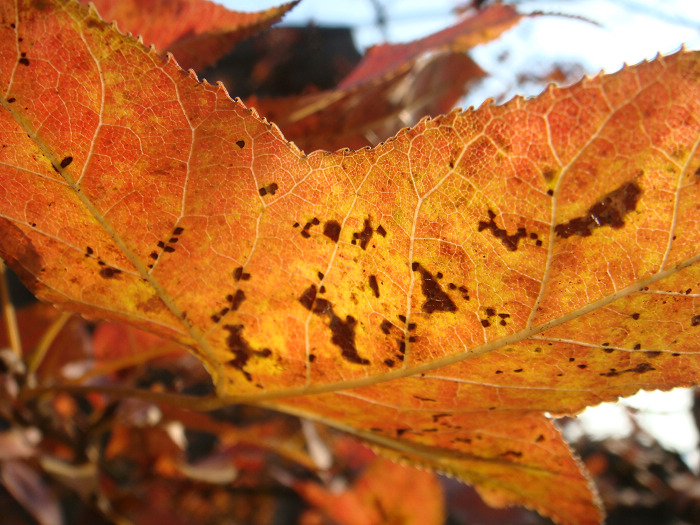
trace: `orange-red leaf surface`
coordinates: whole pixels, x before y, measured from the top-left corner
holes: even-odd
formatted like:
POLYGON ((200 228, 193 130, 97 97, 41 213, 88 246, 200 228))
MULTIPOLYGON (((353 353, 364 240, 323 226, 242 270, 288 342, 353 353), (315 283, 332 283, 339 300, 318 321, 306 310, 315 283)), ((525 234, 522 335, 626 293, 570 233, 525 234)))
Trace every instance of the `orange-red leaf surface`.
MULTIPOLYGON (((154 44, 159 52, 171 51, 182 68, 199 70, 213 64, 237 43, 279 21, 297 2, 291 2, 259 12, 242 12, 232 11, 218 4, 205 0, 91 0, 104 20, 117 22, 120 29, 142 37, 146 45, 154 44)), ((81 0, 84 4, 88 5, 88 0, 81 0)))
POLYGON ((74 2, 28 1, 0 4, 0 253, 42 299, 88 316, 127 322, 185 344, 204 361, 225 401, 258 401, 343 428, 373 442, 380 451, 449 472, 475 484, 490 503, 528 505, 564 524, 599 523, 596 500, 582 472, 545 412, 565 414, 642 389, 697 384, 700 367, 700 122, 699 53, 682 52, 564 89, 551 88, 539 97, 426 120, 374 149, 303 155, 272 126, 217 87, 199 83, 172 63, 120 33, 74 2))
POLYGON ((294 488, 323 515, 328 516, 332 522, 341 525, 379 525, 386 524, 421 525, 442 525, 445 521, 443 495, 439 481, 433 473, 424 471, 416 471, 379 457, 370 465, 348 490, 338 493, 325 488, 317 483, 308 481, 298 482, 294 488))

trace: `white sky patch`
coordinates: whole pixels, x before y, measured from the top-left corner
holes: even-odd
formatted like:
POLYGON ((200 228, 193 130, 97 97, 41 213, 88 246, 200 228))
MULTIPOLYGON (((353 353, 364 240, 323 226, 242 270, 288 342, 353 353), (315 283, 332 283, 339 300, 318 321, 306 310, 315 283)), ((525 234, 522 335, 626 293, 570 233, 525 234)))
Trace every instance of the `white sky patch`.
MULTIPOLYGON (((653 59, 658 53, 671 54, 685 45, 687 49, 700 49, 700 0, 572 0, 565 2, 560 1, 528 1, 519 3, 521 13, 540 11, 583 16, 599 24, 553 16, 542 16, 526 19, 493 42, 478 46, 470 53, 476 62, 491 75, 462 100, 461 107, 478 106, 488 97, 501 97, 502 102, 518 94, 533 96, 541 91, 541 85, 518 84, 518 73, 545 72, 551 64, 579 63, 586 74, 594 75, 601 71, 612 72, 619 70, 625 63, 634 64, 646 59, 653 59)), ((376 25, 377 13, 370 0, 304 0, 283 19, 283 25, 349 26, 353 29, 356 44, 361 51, 386 39, 390 42, 405 42, 426 36, 455 23, 457 19, 451 10, 461 2, 453 0, 379 0, 385 7, 387 23, 384 31, 376 25)), ((634 427, 630 418, 667 448, 679 452, 691 467, 697 469, 700 464, 698 449, 698 431, 690 412, 692 405, 692 389, 676 389, 669 392, 642 392, 619 403, 606 403, 587 409, 578 418, 588 434, 597 439, 628 436, 634 427), (632 417, 623 405, 634 407, 639 411, 632 417)), ((217 0, 234 10, 253 11, 281 4, 284 0, 217 0)))

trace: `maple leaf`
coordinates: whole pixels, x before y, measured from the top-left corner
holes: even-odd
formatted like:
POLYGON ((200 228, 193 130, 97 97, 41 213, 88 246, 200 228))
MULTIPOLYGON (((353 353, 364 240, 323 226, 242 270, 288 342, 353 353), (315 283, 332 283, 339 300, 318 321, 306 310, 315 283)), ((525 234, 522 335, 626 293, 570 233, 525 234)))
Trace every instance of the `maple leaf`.
POLYGON ((302 153, 273 126, 218 88, 201 82, 75 3, 42 1, 0 6, 0 82, 3 109, 0 118, 0 254, 41 299, 90 317, 130 323, 186 345, 208 367, 223 403, 253 402, 322 421, 368 440, 385 454, 445 471, 474 484, 487 501, 497 505, 525 504, 561 523, 599 523, 598 504, 585 475, 546 413, 574 414, 586 406, 645 389, 698 384, 700 257, 699 53, 681 52, 563 89, 551 88, 539 97, 425 120, 372 150, 302 153))

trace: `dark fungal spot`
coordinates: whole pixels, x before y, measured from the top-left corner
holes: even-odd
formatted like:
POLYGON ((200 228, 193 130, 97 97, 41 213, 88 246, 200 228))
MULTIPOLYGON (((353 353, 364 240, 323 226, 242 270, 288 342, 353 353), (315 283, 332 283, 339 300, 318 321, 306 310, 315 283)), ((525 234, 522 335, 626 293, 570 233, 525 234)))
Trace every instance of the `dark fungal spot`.
POLYGON ((317 272, 317 276, 319 280, 323 280, 324 279, 324 275, 321 271, 317 272))
POLYGON ((318 225, 320 224, 320 220, 318 218, 314 217, 311 221, 311 224, 314 225, 318 225))
POLYGON ((635 313, 630 316, 635 320, 638 320, 640 318, 640 314, 639 313, 635 313))
POLYGON ((491 325, 491 323, 486 319, 482 319, 481 321, 481 325, 485 328, 490 327, 491 325))
POLYGON ((360 247, 365 251, 373 233, 373 230, 371 226, 371 222, 370 218, 364 219, 364 227, 362 231, 353 233, 353 239, 359 241, 360 247))
POLYGON ((493 211, 488 209, 489 221, 479 221, 478 230, 480 232, 486 229, 490 229, 493 235, 500 240, 509 251, 517 251, 519 240, 526 237, 527 233, 525 228, 518 228, 517 232, 509 236, 506 230, 498 227, 495 221, 496 215, 493 211))
POLYGON ((412 343, 416 342, 417 341, 417 337, 415 336, 409 336, 408 341, 412 343))
POLYGON ((341 230, 341 225, 336 221, 332 220, 326 222, 324 226, 323 234, 334 242, 338 242, 341 230))
POLYGON ((585 364, 580 364, 578 365, 577 365, 579 369, 586 369, 587 367, 587 365, 585 364))
POLYGON ((662 352, 660 351, 645 351, 645 355, 650 358, 655 358, 661 355, 662 352))
POLYGON ((300 223, 296 222, 291 226, 294 228, 298 228, 300 225, 300 223))
POLYGON ((392 367, 394 366, 395 362, 391 359, 385 359, 384 362, 385 365, 391 368, 392 367))
POLYGON ((310 235, 306 229, 305 229, 301 231, 301 233, 302 237, 307 238, 311 237, 310 236, 310 235))
POLYGON ((93 249, 89 246, 87 246, 86 249, 86 255, 92 255, 94 253, 93 249))
POLYGON ((379 225, 376 229, 377 234, 382 235, 380 236, 385 237, 387 233, 383 226, 381 225, 379 225))
POLYGON ((450 283, 449 282, 448 287, 450 290, 454 290, 458 288, 457 287, 454 283, 450 283))
POLYGON ((7 102, 9 103, 13 103, 17 100, 16 99, 15 97, 11 97, 7 99, 7 102))
POLYGON ((436 277, 438 280, 443 278, 443 274, 441 272, 437 272, 436 277))
POLYGON ((233 276, 234 280, 238 281, 242 279, 241 278, 243 273, 243 269, 242 267, 238 267, 233 270, 233 276))
POLYGON ((610 369, 610 371, 606 373, 602 373, 599 375, 606 377, 616 377, 621 375, 625 373, 635 373, 640 374, 655 370, 650 363, 643 362, 636 365, 635 367, 620 371, 618 371, 615 369, 610 369))
POLYGON ((495 373, 496 374, 501 374, 504 372, 500 370, 496 370, 495 373))
POLYGON ((245 147, 245 141, 243 140, 238 140, 236 143, 237 146, 242 149, 243 148, 245 147))
POLYGON ((398 351, 400 355, 404 355, 405 354, 406 346, 406 342, 402 340, 401 341, 397 341, 399 342, 399 346, 398 351))
POLYGON ((604 348, 604 352, 609 354, 614 352, 614 349, 608 348, 604 348))
POLYGON ((635 210, 642 191, 635 181, 624 184, 615 190, 606 195, 598 202, 590 207, 587 214, 556 226, 555 231, 559 237, 567 238, 573 235, 578 235, 584 237, 592 235, 593 230, 605 226, 609 226, 614 229, 623 228, 626 215, 631 211, 635 210))
POLYGON ((412 331, 416 329, 416 323, 410 323, 407 325, 407 329, 410 331, 412 331))
POLYGON ((272 195, 275 195, 277 191, 279 188, 277 184, 273 182, 267 187, 267 191, 272 195))
POLYGON ((556 175, 556 171, 550 167, 544 167, 541 171, 541 173, 546 182, 550 182, 553 180, 556 175))
POLYGON ((157 244, 158 247, 162 249, 163 248, 165 247, 165 243, 163 241, 159 241, 157 244))
POLYGON ((255 356, 265 358, 269 357, 272 353, 267 347, 259 351, 252 348, 249 344, 242 336, 243 325, 238 324, 236 325, 225 325, 223 328, 229 332, 226 342, 229 350, 233 353, 234 358, 228 361, 227 364, 239 370, 245 376, 248 381, 251 381, 251 375, 244 369, 251 357, 255 356))
POLYGON ((535 244, 539 247, 543 245, 543 242, 542 241, 538 239, 535 244))
POLYGON ((548 189, 547 192, 546 192, 548 196, 553 196, 554 192, 552 189, 548 189))
POLYGON ((422 311, 430 314, 436 311, 447 312, 453 312, 457 310, 456 306, 449 296, 444 291, 438 282, 434 279, 432 274, 418 263, 413 261, 411 270, 420 272, 422 279, 422 292, 426 299, 422 307, 422 311))
POLYGON ((73 160, 73 158, 72 156, 68 156, 63 158, 60 164, 61 168, 65 168, 71 164, 73 160))
POLYGON ((29 60, 23 57, 19 59, 19 63, 25 66, 29 66, 29 60))
POLYGON ((319 289, 319 293, 322 294, 326 293, 326 289, 325 286, 322 285, 319 289))
POLYGON ((672 355, 671 353, 672 357, 678 357, 682 354, 678 353, 672 353, 672 355))
POLYGON ((638 350, 641 349, 641 345, 642 344, 639 343, 635 344, 633 348, 634 350, 638 350))
POLYGON ((217 323, 220 321, 220 317, 218 314, 214 314, 209 318, 213 321, 211 322, 217 323))
POLYGON ((171 253, 175 251, 175 248, 171 246, 165 246, 163 249, 163 251, 167 253, 171 253))
POLYGON ((316 359, 316 355, 314 354, 309 354, 309 362, 313 363, 316 359))
MULTIPOLYGON (((352 363, 362 365, 367 365, 371 362, 359 355, 355 345, 355 329, 357 322, 355 318, 349 315, 343 320, 335 314, 332 304, 328 301, 321 298, 311 300, 311 309, 314 314, 328 318, 328 325, 332 333, 331 342, 340 348, 342 357, 352 363)), ((304 294, 312 290, 308 295, 315 295, 315 287, 313 284, 304 294)), ((306 301, 309 302, 307 296, 306 301)))
POLYGON ((380 325, 380 329, 384 334, 389 335, 392 327, 393 326, 391 322, 387 320, 384 320, 380 325))
POLYGON ((412 397, 421 401, 432 402, 436 402, 436 400, 432 398, 423 397, 414 394, 412 397))
POLYGON ((260 196, 264 196, 267 195, 267 189, 264 187, 262 187, 258 189, 258 192, 260 196))
POLYGON ((376 298, 379 298, 380 296, 377 278, 376 277, 375 275, 370 275, 368 279, 370 288, 371 288, 376 298))
POLYGON ((539 443, 545 440, 545 437, 541 434, 536 438, 535 442, 539 443))
POLYGON ((494 309, 489 307, 490 308, 486 308, 486 315, 490 317, 494 316, 496 312, 495 311, 494 309))
POLYGON ((407 318, 405 318, 407 317, 399 313, 398 318, 401 322, 406 323, 407 318))
POLYGON ((230 303, 230 307, 232 311, 236 311, 240 306, 246 297, 244 291, 239 289, 235 293, 233 296, 226 296, 230 303), (229 300, 228 297, 232 297, 229 300))
POLYGON ((317 294, 317 290, 316 285, 312 284, 304 291, 299 299, 299 301, 307 310, 311 310, 317 294))
POLYGON ((114 268, 106 266, 99 271, 100 276, 106 279, 108 279, 117 278, 122 272, 121 270, 114 268))
POLYGON ((177 237, 171 237, 168 242, 171 243, 177 243, 179 240, 179 238, 177 237))
POLYGON ((575 358, 571 357, 569 357, 568 360, 570 362, 574 362, 575 360, 575 358))
POLYGON ((399 428, 401 429, 396 429, 396 435, 397 437, 401 437, 404 433, 410 430, 411 429, 405 428, 399 428))
POLYGON ((176 227, 173 232, 173 235, 179 236, 180 235, 184 232, 184 228, 182 227, 176 227))
POLYGON ((699 326, 700 324, 700 315, 696 315, 691 318, 691 326, 699 326))
POLYGON ((98 260, 98 265, 102 266, 106 266, 106 263, 104 261, 100 260, 98 260))
POLYGON ((522 372, 524 370, 521 368, 517 369, 514 369, 513 372, 518 373, 522 372))
POLYGON ((519 458, 522 456, 522 452, 510 450, 509 450, 500 454, 501 457, 508 457, 519 458))

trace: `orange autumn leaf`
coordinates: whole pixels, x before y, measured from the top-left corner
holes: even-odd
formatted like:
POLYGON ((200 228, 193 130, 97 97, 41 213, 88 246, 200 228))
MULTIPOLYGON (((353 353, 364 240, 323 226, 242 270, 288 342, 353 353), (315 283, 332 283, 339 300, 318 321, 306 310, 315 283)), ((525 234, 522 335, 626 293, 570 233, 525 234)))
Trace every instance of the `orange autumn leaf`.
POLYGON ((184 344, 205 363, 224 402, 256 402, 321 421, 363 437, 386 455, 445 471, 472 483, 493 505, 527 504, 562 524, 600 523, 597 499, 587 478, 545 412, 572 415, 588 405, 646 389, 697 384, 700 322, 700 189, 698 53, 682 52, 562 89, 551 88, 539 97, 425 120, 372 150, 302 153, 276 129, 217 87, 199 83, 190 75, 75 4, 44 1, 42 10, 0 5, 1 148, 0 253, 40 298, 87 316, 132 324, 184 344))
MULTIPOLYGON (((116 21, 123 32, 130 32, 135 36, 141 36, 146 45, 154 44, 159 51, 172 52, 181 68, 199 70, 213 64, 237 43, 279 21, 283 15, 297 4, 299 0, 256 12, 239 12, 230 10, 216 3, 206 0, 91 0, 105 21, 116 21)), ((88 0, 81 0, 84 4, 88 5, 88 0)))
POLYGON ((325 488, 320 484, 309 481, 297 482, 294 487, 314 509, 306 519, 311 520, 312 516, 327 516, 331 522, 340 525, 374 525, 391 524, 414 525, 443 525, 445 517, 442 489, 436 476, 432 472, 420 471, 402 466, 385 459, 377 458, 348 489, 340 492, 325 488))

